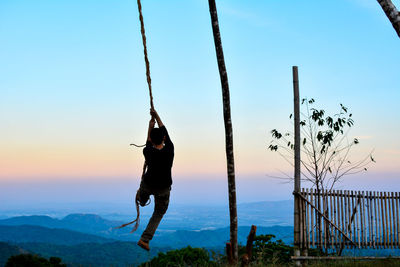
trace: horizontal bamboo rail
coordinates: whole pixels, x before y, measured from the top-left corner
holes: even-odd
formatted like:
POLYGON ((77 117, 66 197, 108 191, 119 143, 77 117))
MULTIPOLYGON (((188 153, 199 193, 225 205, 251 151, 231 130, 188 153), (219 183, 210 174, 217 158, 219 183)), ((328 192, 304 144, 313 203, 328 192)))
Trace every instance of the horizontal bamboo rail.
POLYGON ((335 249, 339 251, 339 255, 344 248, 400 248, 400 226, 399 217, 400 193, 387 192, 365 191, 331 190, 302 189, 299 194, 301 203, 302 211, 300 218, 300 246, 305 249, 312 247, 323 249, 335 249))

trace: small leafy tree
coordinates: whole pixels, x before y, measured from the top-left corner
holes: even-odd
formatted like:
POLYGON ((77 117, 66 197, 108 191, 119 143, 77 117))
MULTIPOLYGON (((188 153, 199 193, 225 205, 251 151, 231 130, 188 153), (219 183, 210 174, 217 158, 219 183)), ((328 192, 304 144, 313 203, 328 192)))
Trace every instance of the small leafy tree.
MULTIPOLYGON (((318 197, 317 208, 321 211, 320 192, 326 191, 330 192, 334 187, 337 182, 341 180, 344 176, 361 172, 367 171, 367 167, 371 162, 375 162, 371 153, 357 161, 352 161, 350 158, 352 148, 360 143, 357 138, 348 138, 349 129, 355 124, 351 113, 349 113, 348 108, 340 104, 339 112, 331 116, 326 114, 323 109, 314 108, 315 99, 302 99, 301 103, 302 107, 300 119, 301 138, 301 168, 302 180, 310 182, 317 190, 318 197)), ((290 164, 294 166, 293 162, 294 148, 294 134, 290 132, 282 133, 275 129, 271 131, 273 140, 269 146, 269 150, 277 152, 290 164)), ((320 215, 315 222, 320 241, 322 238, 322 232, 318 230, 322 227, 320 215)), ((322 199, 325 208, 323 212, 328 215, 327 195, 322 193, 322 199)))
POLYGON ((281 240, 277 240, 273 241, 276 235, 267 234, 269 235, 260 235, 256 236, 254 240, 253 251, 253 259, 255 262, 267 265, 268 264, 286 264, 291 262, 291 256, 293 253, 293 247, 286 244, 281 240))
MULTIPOLYGON (((346 107, 340 104, 340 109, 338 113, 331 116, 326 114, 323 109, 314 108, 315 100, 302 99, 301 103, 302 107, 300 125, 302 138, 301 151, 302 180, 311 182, 317 190, 324 189, 330 191, 338 181, 346 175, 355 174, 363 171, 367 171, 367 165, 375 161, 370 153, 365 157, 357 161, 350 160, 351 151, 354 146, 360 143, 357 138, 350 139, 348 136, 349 129, 355 124, 351 114, 346 107)), ((293 166, 294 142, 294 136, 292 132, 281 133, 274 128, 271 132, 273 140, 269 146, 269 150, 278 152, 287 162, 293 166)))

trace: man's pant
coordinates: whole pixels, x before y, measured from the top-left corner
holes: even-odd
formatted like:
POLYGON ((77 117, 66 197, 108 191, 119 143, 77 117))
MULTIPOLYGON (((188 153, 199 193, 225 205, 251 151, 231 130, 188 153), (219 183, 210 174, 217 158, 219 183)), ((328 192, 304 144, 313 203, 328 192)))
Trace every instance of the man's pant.
POLYGON ((141 237, 142 241, 148 242, 152 239, 157 228, 163 216, 166 212, 168 208, 169 202, 170 192, 171 188, 161 189, 152 189, 142 182, 140 186, 139 193, 139 197, 140 205, 143 206, 146 204, 149 199, 150 195, 154 195, 155 204, 154 209, 152 216, 149 221, 147 226, 141 237))

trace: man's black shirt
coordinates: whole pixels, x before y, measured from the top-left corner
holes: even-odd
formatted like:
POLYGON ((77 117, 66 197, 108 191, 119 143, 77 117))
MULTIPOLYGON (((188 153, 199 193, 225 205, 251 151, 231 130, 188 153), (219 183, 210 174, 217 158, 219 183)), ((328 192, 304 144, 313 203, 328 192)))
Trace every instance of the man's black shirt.
POLYGON ((174 146, 171 141, 165 126, 160 127, 162 132, 166 137, 164 142, 165 146, 161 149, 154 148, 151 142, 149 141, 146 142, 146 146, 143 150, 144 157, 147 164, 148 165, 147 170, 144 176, 144 180, 145 184, 153 188, 160 189, 171 187, 172 183, 171 170, 173 164, 174 152, 174 146))

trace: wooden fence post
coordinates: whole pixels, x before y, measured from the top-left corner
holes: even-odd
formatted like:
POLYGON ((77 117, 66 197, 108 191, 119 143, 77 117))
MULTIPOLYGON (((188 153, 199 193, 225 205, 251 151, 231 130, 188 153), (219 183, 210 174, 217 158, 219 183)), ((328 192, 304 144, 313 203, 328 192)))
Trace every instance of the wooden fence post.
MULTIPOLYGON (((295 139, 294 144, 295 148, 294 163, 294 222, 294 256, 296 257, 300 256, 300 246, 301 242, 300 237, 300 199, 298 195, 300 192, 300 111, 299 88, 298 69, 297 65, 292 67, 293 77, 294 103, 294 127, 295 139)), ((296 267, 301 265, 300 261, 296 261, 295 263, 296 267)))

